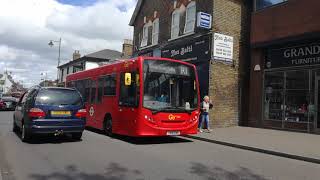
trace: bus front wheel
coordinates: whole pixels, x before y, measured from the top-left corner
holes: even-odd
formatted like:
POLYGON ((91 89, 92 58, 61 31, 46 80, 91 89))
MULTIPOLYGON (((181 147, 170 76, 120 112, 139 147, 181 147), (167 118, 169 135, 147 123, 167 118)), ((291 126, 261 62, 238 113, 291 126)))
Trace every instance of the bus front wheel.
POLYGON ((110 118, 106 118, 104 124, 104 131, 106 135, 111 137, 113 135, 112 130, 112 119, 110 118))

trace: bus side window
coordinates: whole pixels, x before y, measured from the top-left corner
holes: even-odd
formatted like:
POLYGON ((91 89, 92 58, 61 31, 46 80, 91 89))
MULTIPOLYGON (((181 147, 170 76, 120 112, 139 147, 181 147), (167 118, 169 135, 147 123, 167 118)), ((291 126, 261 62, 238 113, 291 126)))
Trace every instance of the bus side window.
POLYGON ((105 82, 103 77, 102 77, 98 79, 98 90, 97 103, 101 103, 102 102, 103 90, 105 82))
MULTIPOLYGON (((132 79, 132 83, 129 86, 125 84, 125 73, 121 73, 120 78, 120 90, 119 105, 122 106, 136 107, 138 106, 138 102, 137 89, 136 83, 134 79, 132 79)), ((134 78, 136 73, 134 72, 130 74, 134 75, 133 76, 134 78)))
POLYGON ((109 75, 105 77, 105 81, 104 86, 105 84, 104 91, 104 95, 107 96, 115 96, 116 94, 116 76, 114 73, 113 75, 109 75))
POLYGON ((91 81, 92 80, 85 80, 85 84, 84 82, 85 86, 84 97, 83 97, 85 100, 85 102, 89 102, 90 95, 91 81))
POLYGON ((96 89, 97 83, 97 81, 91 81, 91 91, 90 102, 91 104, 96 103, 96 91, 97 87, 96 89))
POLYGON ((83 101, 86 102, 85 91, 85 86, 86 80, 79 80, 75 82, 75 86, 78 91, 79 91, 83 98, 83 101))

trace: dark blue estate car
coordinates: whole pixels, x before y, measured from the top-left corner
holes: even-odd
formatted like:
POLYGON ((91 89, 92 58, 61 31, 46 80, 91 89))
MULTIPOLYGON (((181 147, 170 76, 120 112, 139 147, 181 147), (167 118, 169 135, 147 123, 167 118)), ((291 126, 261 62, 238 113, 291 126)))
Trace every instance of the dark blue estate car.
POLYGON ((23 142, 30 140, 34 134, 51 134, 60 135, 64 133, 71 133, 73 139, 80 140, 85 127, 85 123, 86 111, 80 93, 74 89, 51 87, 37 87, 32 88, 22 96, 17 104, 14 114, 13 131, 21 130, 21 138, 23 142))

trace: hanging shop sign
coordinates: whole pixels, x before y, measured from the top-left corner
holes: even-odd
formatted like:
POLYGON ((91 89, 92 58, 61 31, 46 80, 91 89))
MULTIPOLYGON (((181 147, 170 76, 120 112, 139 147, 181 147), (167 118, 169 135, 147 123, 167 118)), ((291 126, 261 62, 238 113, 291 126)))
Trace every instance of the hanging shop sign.
POLYGON ((315 65, 320 64, 320 43, 309 43, 311 44, 307 44, 300 46, 290 47, 278 49, 271 49, 267 51, 267 56, 266 63, 265 65, 267 69, 276 68, 287 67, 302 66, 311 65, 315 65))
POLYGON ((197 26, 198 28, 211 29, 212 27, 212 15, 207 13, 202 12, 198 12, 197 15, 197 26))
POLYGON ((220 60, 228 62, 232 62, 233 60, 233 53, 234 39, 233 37, 217 33, 214 33, 214 42, 213 55, 215 60, 220 60))
POLYGON ((163 48, 161 52, 161 57, 170 58, 185 61, 201 61, 205 60, 207 61, 211 59, 210 41, 210 37, 211 36, 207 35, 206 36, 202 36, 197 38, 192 39, 189 41, 181 41, 180 43, 176 43, 163 48))

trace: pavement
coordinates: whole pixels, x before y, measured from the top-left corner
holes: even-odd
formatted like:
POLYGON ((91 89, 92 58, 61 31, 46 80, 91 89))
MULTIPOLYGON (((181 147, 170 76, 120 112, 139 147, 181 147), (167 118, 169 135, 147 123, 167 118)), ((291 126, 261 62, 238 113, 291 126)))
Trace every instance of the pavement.
POLYGON ((0 112, 0 168, 3 180, 120 180, 211 180, 215 179, 222 180, 310 180, 318 180, 320 176, 320 164, 316 164, 303 161, 290 159, 272 155, 235 148, 213 143, 209 143, 194 139, 183 137, 145 138, 131 138, 119 136, 112 138, 106 136, 94 130, 86 130, 81 141, 75 141, 67 136, 58 137, 44 136, 39 136, 29 143, 23 143, 20 139, 20 134, 12 133, 12 112, 0 112))
POLYGON ((208 142, 229 146, 242 149, 264 153, 288 158, 310 162, 320 164, 320 135, 311 134, 267 129, 244 127, 231 127, 229 128, 219 128, 215 129, 210 133, 205 132, 192 136, 187 136, 187 137, 208 142))

